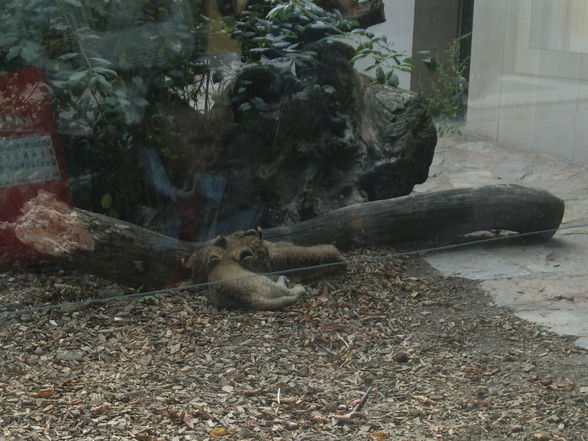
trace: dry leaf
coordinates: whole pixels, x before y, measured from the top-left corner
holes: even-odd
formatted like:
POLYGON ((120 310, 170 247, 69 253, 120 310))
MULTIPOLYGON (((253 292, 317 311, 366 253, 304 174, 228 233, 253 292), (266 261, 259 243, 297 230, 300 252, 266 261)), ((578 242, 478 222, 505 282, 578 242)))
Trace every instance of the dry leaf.
POLYGON ((481 400, 474 397, 470 397, 469 401, 476 407, 479 408, 487 407, 490 405, 485 401, 481 400))
POLYGON ((389 438, 390 436, 388 433, 384 432, 372 432, 370 435, 371 438, 376 441, 384 440, 389 438))
POLYGON ((224 428, 214 428, 209 431, 209 435, 214 437, 218 437, 228 435, 229 432, 228 429, 224 428))
POLYGON ((360 398, 355 398, 350 400, 349 400, 346 405, 347 409, 352 409, 358 404, 362 401, 361 400, 360 398))
POLYGON ((533 439, 540 441, 564 441, 564 438, 560 437, 561 436, 554 435, 544 432, 538 432, 533 434, 533 439))
POLYGON ((436 404, 436 401, 433 400, 423 395, 414 395, 413 397, 419 401, 423 404, 427 405, 431 405, 436 404))
POLYGON ((136 439, 139 441, 162 441, 159 439, 149 435, 136 435, 135 438, 136 439))
POLYGON ((192 417, 190 413, 186 411, 182 411, 180 415, 180 417, 181 421, 185 423, 189 428, 193 429, 194 427, 194 422, 192 417))
POLYGON ((360 318, 359 321, 362 322, 373 320, 379 320, 386 319, 386 316, 382 315, 370 315, 372 316, 368 316, 360 318))
POLYGON ((178 421, 178 415, 175 409, 169 407, 165 409, 165 411, 167 416, 171 421, 176 422, 178 421))
POLYGON ((429 405, 436 404, 436 401, 433 400, 423 395, 414 395, 413 397, 423 404, 429 405))
POLYGON ((201 419, 211 419, 213 418, 209 411, 207 409, 203 408, 199 408, 192 412, 192 415, 201 419))
POLYGON ((313 415, 311 419, 312 422, 318 424, 323 425, 328 423, 328 421, 325 417, 318 415, 313 415))
POLYGON ((339 414, 330 415, 330 418, 334 419, 339 422, 348 422, 354 419, 367 419, 366 415, 362 412, 353 412, 353 411, 346 414, 339 415, 339 414))
POLYGON ((38 398, 49 398, 54 396, 55 394, 55 390, 52 388, 48 388, 50 389, 43 389, 38 392, 30 395, 33 397, 38 398))
POLYGON ((252 396, 264 394, 266 391, 262 389, 251 389, 247 390, 243 390, 242 393, 245 396, 252 396))
POLYGON ((96 417, 101 415, 107 412, 110 408, 110 406, 106 404, 103 404, 103 405, 90 409, 89 411, 92 415, 92 417, 96 417))
POLYGON ((346 329, 346 326, 336 322, 329 322, 324 324, 324 328, 329 331, 338 331, 346 329))

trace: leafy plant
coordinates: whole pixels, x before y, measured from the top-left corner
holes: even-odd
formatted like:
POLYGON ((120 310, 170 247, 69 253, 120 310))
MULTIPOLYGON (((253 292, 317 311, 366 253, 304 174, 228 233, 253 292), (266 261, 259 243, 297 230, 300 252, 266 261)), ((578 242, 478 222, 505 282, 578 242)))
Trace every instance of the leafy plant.
POLYGON ((316 62, 316 53, 306 47, 310 43, 331 39, 344 39, 355 46, 355 54, 352 63, 368 57, 373 62, 366 70, 375 70, 376 78, 379 82, 393 85, 398 83, 394 71, 399 69, 409 72, 411 60, 402 53, 395 50, 384 35, 370 32, 360 28, 357 22, 343 19, 338 10, 329 11, 320 7, 312 0, 263 0, 255 5, 232 23, 234 28, 233 37, 243 41, 243 59, 247 62, 255 62, 263 59, 276 65, 282 63, 286 69, 295 73, 297 68, 313 66, 316 62))
MULTIPOLYGON (((230 17, 229 22, 234 38, 242 41, 242 60, 247 64, 261 64, 268 65, 278 70, 282 79, 290 93, 294 93, 304 88, 312 92, 317 99, 335 98, 335 89, 329 84, 317 83, 317 70, 321 69, 317 52, 317 43, 329 41, 341 41, 355 46, 353 56, 351 60, 352 64, 361 59, 368 59, 372 62, 367 71, 374 70, 378 82, 396 87, 398 83, 397 70, 410 70, 410 59, 393 48, 384 35, 372 33, 360 28, 357 22, 343 19, 338 10, 326 10, 318 6, 314 0, 262 0, 255 3, 239 17, 230 17)), ((268 110, 268 104, 257 94, 251 94, 246 84, 240 84, 236 100, 240 110, 255 113, 268 110)))
POLYGON ((356 42, 355 55, 352 60, 352 63, 362 59, 367 59, 371 62, 365 70, 366 72, 375 71, 376 79, 379 83, 388 85, 392 87, 398 87, 399 83, 399 79, 396 73, 397 70, 408 72, 412 71, 412 60, 403 53, 394 49, 384 34, 375 34, 363 29, 355 29, 347 36, 356 42))
POLYGON ((419 91, 423 97, 427 107, 437 123, 439 135, 461 133, 459 121, 463 115, 463 99, 469 85, 465 76, 469 63, 469 58, 461 59, 460 52, 462 41, 469 38, 471 34, 464 34, 451 42, 446 53, 446 61, 442 61, 438 54, 437 50, 427 51, 421 51, 422 61, 433 75, 431 81, 419 85, 419 91))
POLYGON ((233 38, 243 41, 243 50, 242 57, 245 62, 254 62, 261 61, 262 57, 276 65, 283 64, 286 69, 293 71, 297 68, 312 66, 315 62, 316 53, 303 47, 308 44, 332 36, 343 34, 352 30, 356 24, 343 19, 338 11, 329 11, 320 7, 312 0, 264 0, 253 5, 251 9, 245 12, 233 22, 233 38))

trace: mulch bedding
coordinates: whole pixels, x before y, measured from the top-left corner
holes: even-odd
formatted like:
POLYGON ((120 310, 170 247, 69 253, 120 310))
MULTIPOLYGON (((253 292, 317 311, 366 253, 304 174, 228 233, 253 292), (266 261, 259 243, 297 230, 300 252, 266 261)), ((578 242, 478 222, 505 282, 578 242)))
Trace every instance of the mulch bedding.
MULTIPOLYGON (((418 258, 376 259, 390 250, 358 250, 348 255, 351 264, 347 274, 308 285, 309 294, 299 304, 280 312, 217 311, 207 303, 204 291, 177 291, 151 298, 118 300, 100 304, 0 317, 0 440, 137 440, 141 441, 228 440, 588 440, 588 353, 573 346, 573 339, 559 337, 515 317, 509 310, 498 308, 469 280, 440 277, 418 258)), ((0 312, 85 298, 132 291, 89 275, 60 270, 14 268, 0 275, 0 312)))

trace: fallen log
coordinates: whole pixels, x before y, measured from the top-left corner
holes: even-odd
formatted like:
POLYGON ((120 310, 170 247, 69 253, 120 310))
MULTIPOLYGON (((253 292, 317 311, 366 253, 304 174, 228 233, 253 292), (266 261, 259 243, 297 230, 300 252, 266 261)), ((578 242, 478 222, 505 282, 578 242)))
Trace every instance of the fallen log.
MULTIPOLYGON (((492 229, 500 229, 523 233, 548 230, 539 235, 542 240, 550 239, 560 225, 564 211, 564 202, 546 191, 514 185, 500 185, 469 189, 460 189, 418 194, 397 198, 363 203, 342 208, 318 217, 292 225, 264 230, 264 239, 271 241, 287 241, 306 246, 330 242, 343 249, 356 246, 385 245, 415 239, 456 237, 468 233, 492 229)), ((22 214, 11 226, 16 238, 53 262, 73 267, 128 286, 158 287, 169 286, 188 279, 190 274, 185 262, 194 251, 209 244, 180 241, 151 231, 130 223, 79 209, 72 209, 41 192, 36 198, 26 203, 22 214)))
POLYGON ((474 189, 466 188, 416 194, 392 199, 373 201, 344 207, 313 219, 282 227, 264 229, 264 238, 269 241, 283 240, 302 245, 309 245, 321 242, 333 244, 342 249, 350 248, 355 246, 384 245, 419 239, 448 239, 479 231, 499 229, 522 233, 546 231, 534 237, 544 241, 552 237, 562 221, 564 210, 564 201, 546 191, 517 185, 492 185, 474 189))
POLYGON ((205 244, 186 242, 166 236, 127 222, 84 210, 71 208, 64 203, 55 199, 52 194, 42 191, 35 197, 24 204, 21 214, 12 225, 4 225, 4 229, 11 228, 15 238, 35 252, 37 257, 41 257, 49 263, 90 273, 127 286, 153 288, 168 286, 178 281, 189 279, 189 270, 184 263, 193 252, 205 244))

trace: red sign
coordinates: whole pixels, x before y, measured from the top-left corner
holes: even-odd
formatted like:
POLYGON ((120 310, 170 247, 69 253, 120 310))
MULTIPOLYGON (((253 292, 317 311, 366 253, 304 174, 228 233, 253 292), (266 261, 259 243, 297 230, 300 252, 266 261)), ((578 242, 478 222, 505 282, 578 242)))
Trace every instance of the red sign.
POLYGON ((17 240, 6 222, 12 222, 17 218, 24 203, 35 196, 40 189, 55 194, 61 201, 72 202, 68 187, 63 156, 55 131, 50 98, 51 91, 46 82, 43 72, 39 69, 31 67, 11 72, 0 74, 0 261, 22 257, 30 253, 26 251, 26 247, 17 240))

